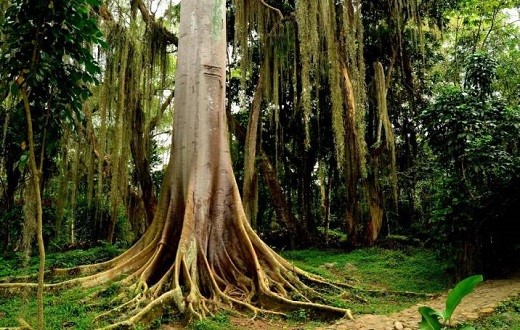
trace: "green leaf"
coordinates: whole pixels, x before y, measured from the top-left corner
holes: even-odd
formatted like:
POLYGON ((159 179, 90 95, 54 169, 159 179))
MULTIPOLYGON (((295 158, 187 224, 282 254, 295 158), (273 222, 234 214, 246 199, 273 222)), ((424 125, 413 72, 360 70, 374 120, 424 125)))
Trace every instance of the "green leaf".
POLYGON ((103 49, 108 49, 109 47, 109 46, 104 40, 100 39, 98 39, 97 42, 103 49))
POLYGON ((17 83, 12 83, 10 87, 10 93, 13 95, 17 95, 19 90, 19 87, 17 83))
POLYGON ((419 329, 422 330, 440 330, 442 327, 438 319, 438 316, 439 312, 431 308, 431 307, 424 306, 419 308, 419 313, 421 314, 422 318, 421 322, 419 324, 419 329))
POLYGON ((100 73, 100 69, 95 62, 89 61, 88 60, 85 64, 86 69, 88 73, 92 75, 100 73))
POLYGON ((473 291, 477 284, 483 281, 483 275, 475 275, 465 279, 461 281, 452 289, 448 295, 446 302, 446 308, 442 315, 443 319, 446 321, 450 319, 455 309, 460 303, 465 296, 473 291))

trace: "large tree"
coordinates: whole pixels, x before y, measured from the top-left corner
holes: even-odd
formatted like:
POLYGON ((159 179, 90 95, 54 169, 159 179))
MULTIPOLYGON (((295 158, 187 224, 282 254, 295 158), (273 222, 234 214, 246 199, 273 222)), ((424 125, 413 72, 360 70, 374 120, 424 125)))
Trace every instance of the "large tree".
MULTIPOLYGON (((348 310, 310 302, 314 300, 326 301, 319 288, 329 290, 336 287, 291 265, 262 242, 247 221, 231 164, 225 107, 226 65, 226 3, 222 0, 201 0, 182 2, 176 80, 171 158, 153 221, 146 233, 133 247, 117 258, 100 264, 84 266, 74 269, 74 274, 85 274, 85 276, 57 284, 47 284, 48 288, 58 289, 78 285, 90 287, 116 280, 121 273, 130 274, 120 281, 124 286, 138 291, 136 296, 108 313, 115 317, 114 326, 134 324, 167 308, 176 308, 189 318, 201 318, 219 309, 234 309, 256 313, 269 312, 276 313, 298 309, 318 310, 321 317, 343 316, 348 310)), ((24 284, 0 284, 0 289, 12 289, 24 284)), ((55 273, 70 273, 70 270, 56 270, 55 273)))

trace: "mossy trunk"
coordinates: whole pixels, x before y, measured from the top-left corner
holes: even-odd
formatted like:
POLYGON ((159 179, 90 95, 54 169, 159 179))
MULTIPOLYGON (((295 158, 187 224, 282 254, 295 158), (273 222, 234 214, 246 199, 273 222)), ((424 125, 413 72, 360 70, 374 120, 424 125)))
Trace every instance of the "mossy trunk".
POLYGON ((44 285, 45 263, 45 250, 43 236, 43 213, 40 180, 40 172, 37 166, 36 159, 35 150, 34 135, 30 105, 27 91, 25 86, 21 86, 21 92, 24 106, 27 125, 27 136, 29 143, 29 159, 31 178, 36 199, 36 207, 37 241, 38 246, 39 258, 38 280, 37 287, 37 326, 38 330, 44 330, 44 308, 43 293, 44 285))

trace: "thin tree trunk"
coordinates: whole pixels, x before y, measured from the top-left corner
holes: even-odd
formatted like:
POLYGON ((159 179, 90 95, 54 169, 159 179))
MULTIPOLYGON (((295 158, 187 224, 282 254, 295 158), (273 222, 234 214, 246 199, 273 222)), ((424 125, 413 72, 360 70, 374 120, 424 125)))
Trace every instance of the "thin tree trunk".
POLYGON ((379 236, 382 226, 383 222, 384 208, 384 197, 378 183, 375 178, 369 178, 367 184, 366 182, 368 193, 369 205, 369 213, 370 219, 365 228, 363 240, 363 246, 373 246, 379 236))
POLYGON ((29 159, 32 178, 33 188, 35 191, 36 200, 37 228, 37 237, 39 256, 38 284, 37 293, 37 300, 38 310, 37 314, 38 330, 44 330, 43 298, 43 290, 45 266, 45 250, 43 238, 43 215, 41 194, 40 187, 40 174, 38 170, 36 162, 34 138, 30 105, 25 86, 21 86, 21 92, 23 100, 27 124, 27 131, 29 146, 29 159))
MULTIPOLYGON (((310 242, 310 236, 306 229, 294 215, 285 196, 284 191, 279 182, 275 171, 266 153, 260 146, 258 152, 260 163, 260 169, 264 179, 270 192, 269 196, 273 204, 273 208, 279 221, 283 223, 291 235, 291 240, 290 244, 291 248, 309 246, 310 242), (299 240, 297 245, 295 239, 299 240)), ((245 137, 245 130, 232 116, 228 118, 234 128, 238 140, 244 143, 245 137)))
POLYGON ((359 137, 358 128, 356 124, 357 111, 354 91, 348 68, 346 62, 341 58, 342 50, 338 45, 338 50, 340 61, 340 67, 342 74, 341 84, 343 91, 344 104, 346 114, 344 118, 346 136, 345 141, 346 155, 347 159, 343 169, 347 187, 346 204, 347 204, 345 218, 346 228, 350 244, 355 246, 359 243, 360 235, 360 231, 363 228, 361 211, 359 205, 360 201, 358 195, 358 185, 362 177, 362 155, 360 140, 364 137, 359 137))
POLYGON ((256 221, 258 209, 258 179, 256 167, 257 145, 258 130, 260 114, 260 109, 263 91, 263 77, 261 74, 254 94, 251 109, 245 143, 244 169, 243 196, 242 200, 245 212, 248 219, 254 229, 257 225, 256 221))
POLYGON ((290 208, 284 196, 283 190, 279 184, 273 167, 269 161, 267 156, 263 150, 260 150, 260 159, 261 169, 264 175, 265 180, 269 190, 273 208, 277 214, 277 218, 283 223, 291 235, 290 247, 292 248, 308 246, 310 237, 306 227, 299 221, 296 218, 290 210, 290 208), (297 239, 298 243, 294 240, 297 239))
POLYGON ((132 117, 133 123, 131 133, 130 149, 134 160, 135 169, 138 183, 141 189, 146 216, 146 228, 150 225, 153 220, 156 204, 156 199, 153 187, 153 183, 150 171, 151 171, 149 149, 151 145, 149 132, 145 132, 144 113, 137 100, 135 104, 129 107, 132 112, 132 117))

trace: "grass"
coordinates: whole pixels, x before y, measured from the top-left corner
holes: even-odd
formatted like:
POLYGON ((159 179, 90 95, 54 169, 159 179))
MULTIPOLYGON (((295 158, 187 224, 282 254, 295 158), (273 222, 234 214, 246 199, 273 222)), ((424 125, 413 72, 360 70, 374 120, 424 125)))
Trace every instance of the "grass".
MULTIPOLYGON (((396 291, 405 291, 429 294, 438 293, 447 288, 450 284, 444 272, 446 266, 434 252, 418 248, 407 248, 403 250, 391 250, 375 247, 356 250, 349 253, 337 251, 309 250, 289 251, 282 253, 284 257, 291 261, 297 266, 308 271, 336 281, 348 283, 361 289, 396 291)), ((356 299, 353 295, 338 302, 339 307, 349 307, 355 314, 364 313, 387 314, 409 307, 418 302, 424 300, 424 296, 408 294, 377 294, 360 291, 352 293, 363 299, 356 299)))
POLYGON ((225 313, 219 313, 214 316, 210 318, 197 321, 192 324, 190 328, 194 330, 228 330, 233 328, 230 323, 229 315, 225 313))
MULTIPOLYGON (((111 245, 105 245, 85 250, 80 249, 57 253, 49 253, 46 257, 46 269, 55 268, 64 268, 73 267, 84 264, 90 264, 108 260, 123 252, 124 251, 111 245)), ((0 256, 0 278, 25 275, 34 274, 38 271, 38 257, 36 256, 30 258, 26 261, 23 253, 13 253, 5 256, 0 256)))
MULTIPOLYGON (((401 250, 390 250, 379 248, 369 248, 353 251, 349 253, 336 251, 306 250, 282 252, 283 256, 301 268, 333 280, 345 282, 362 289, 397 291, 412 291, 422 293, 438 293, 450 285, 444 274, 445 265, 432 252, 417 248, 408 248, 401 250)), ((46 295, 45 304, 45 313, 46 327, 50 329, 91 329, 94 317, 104 310, 110 307, 109 300, 123 289, 115 284, 105 289, 96 300, 96 307, 80 303, 93 291, 79 288, 63 292, 58 295, 46 295)), ((350 308, 355 314, 366 313, 386 314, 403 309, 423 300, 425 297, 406 294, 391 294, 371 293, 360 290, 352 290, 349 294, 339 297, 332 297, 336 306, 350 308)), ((36 325, 36 306, 34 294, 6 299, 0 296, 0 327, 14 326, 18 324, 17 319, 22 318, 32 325, 36 325)), ((79 264, 99 262, 115 256, 122 251, 108 245, 87 250, 79 250, 49 254, 47 260, 48 267, 73 267, 79 264)), ((37 269, 37 258, 30 259, 27 268, 21 267, 23 259, 20 255, 12 255, 8 258, 0 258, 0 278, 35 273, 37 269)), ((228 314, 218 314, 212 318, 193 323, 190 328, 198 330, 232 329, 228 314)), ((289 324, 294 323, 309 325, 313 318, 302 311, 296 311, 289 316, 289 324)), ((160 328, 160 323, 170 323, 173 319, 169 316, 147 325, 143 329, 160 328)))
POLYGON ((495 312, 485 317, 473 322, 468 323, 478 330, 507 330, 520 329, 520 295, 510 300, 503 303, 495 310, 495 312))
MULTIPOLYGON (((45 324, 47 329, 92 329, 93 320, 95 316, 85 304, 79 302, 93 291, 80 288, 65 291, 58 295, 46 295, 44 302, 44 310, 45 324)), ((0 299, 0 327, 14 326, 18 324, 18 320, 22 319, 30 325, 36 325, 37 315, 37 309, 35 297, 22 294, 22 296, 8 299, 0 299)))
MULTIPOLYGON (((44 316, 47 329, 92 329, 94 317, 104 309, 109 301, 118 290, 110 286, 96 302, 98 307, 92 307, 80 302, 97 289, 89 289, 77 288, 61 292, 57 294, 46 294, 44 302, 44 316)), ((35 294, 22 293, 18 296, 6 298, 0 296, 0 328, 18 325, 20 319, 32 325, 36 325, 37 313, 35 294)), ((106 245, 86 250, 75 250, 59 253, 49 253, 46 259, 46 269, 54 267, 73 267, 83 264, 100 262, 111 258, 122 252, 111 245, 106 245)), ((38 257, 32 257, 25 263, 23 253, 19 253, 0 258, 0 279, 4 278, 32 274, 36 274, 38 267, 38 257)))

